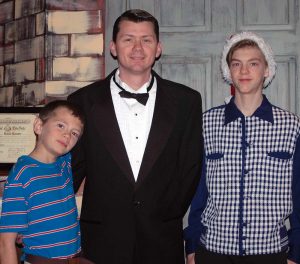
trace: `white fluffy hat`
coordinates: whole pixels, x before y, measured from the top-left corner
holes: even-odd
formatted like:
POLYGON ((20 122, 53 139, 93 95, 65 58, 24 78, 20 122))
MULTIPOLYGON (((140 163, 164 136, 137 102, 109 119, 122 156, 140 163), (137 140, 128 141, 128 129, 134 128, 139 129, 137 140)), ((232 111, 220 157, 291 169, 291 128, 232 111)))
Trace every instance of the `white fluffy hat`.
POLYGON ((230 72, 226 59, 228 53, 232 46, 242 40, 247 39, 251 40, 257 43, 258 46, 264 55, 269 67, 269 76, 265 79, 264 84, 264 88, 268 86, 272 81, 275 75, 276 71, 276 62, 274 61, 273 52, 271 48, 264 40, 264 39, 257 35, 251 32, 241 32, 230 37, 227 41, 224 47, 222 55, 221 64, 221 68, 223 76, 224 79, 230 84, 232 84, 232 81, 230 72))

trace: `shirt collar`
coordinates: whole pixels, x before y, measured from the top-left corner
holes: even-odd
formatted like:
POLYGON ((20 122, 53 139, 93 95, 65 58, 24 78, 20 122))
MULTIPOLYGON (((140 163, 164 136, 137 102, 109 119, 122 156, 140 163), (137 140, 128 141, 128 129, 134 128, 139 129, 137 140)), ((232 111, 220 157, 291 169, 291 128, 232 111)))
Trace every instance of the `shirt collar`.
POLYGON ((128 85, 120 79, 119 74, 119 69, 118 69, 115 74, 115 79, 117 83, 127 91, 133 93, 147 93, 147 87, 149 86, 151 79, 152 76, 150 76, 150 79, 143 85, 137 90, 135 90, 128 85))
MULTIPOLYGON (((273 116, 272 107, 271 103, 268 100, 264 94, 263 96, 263 100, 261 104, 252 115, 261 119, 269 122, 273 124, 274 120, 273 116)), ((234 97, 232 97, 230 101, 225 107, 225 125, 235 120, 240 117, 244 117, 244 116, 238 108, 234 102, 234 97)))

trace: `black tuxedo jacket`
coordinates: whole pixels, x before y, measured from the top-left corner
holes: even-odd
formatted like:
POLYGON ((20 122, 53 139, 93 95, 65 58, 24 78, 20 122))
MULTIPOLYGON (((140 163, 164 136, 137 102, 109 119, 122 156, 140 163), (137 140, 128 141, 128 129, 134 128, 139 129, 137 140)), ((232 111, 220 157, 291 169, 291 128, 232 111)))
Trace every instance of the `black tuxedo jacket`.
POLYGON ((180 264, 184 263, 184 255, 182 231, 182 219, 190 203, 200 178, 203 146, 202 131, 202 112, 201 97, 199 93, 183 85, 162 79, 154 72, 157 82, 157 92, 152 124, 137 181, 135 181, 117 121, 112 101, 110 89, 110 80, 113 72, 105 79, 94 83, 77 91, 70 96, 69 100, 79 104, 86 114, 86 122, 83 135, 73 150, 73 170, 75 191, 86 176, 83 198, 81 217, 82 249, 86 257, 98 264, 157 264, 161 263, 180 264))

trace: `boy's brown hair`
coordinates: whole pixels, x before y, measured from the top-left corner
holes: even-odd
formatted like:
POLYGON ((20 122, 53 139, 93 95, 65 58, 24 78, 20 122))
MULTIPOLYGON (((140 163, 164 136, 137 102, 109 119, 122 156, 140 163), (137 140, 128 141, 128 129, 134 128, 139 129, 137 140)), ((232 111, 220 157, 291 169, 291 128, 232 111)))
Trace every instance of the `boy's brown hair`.
MULTIPOLYGON (((260 49, 257 43, 254 41, 250 39, 243 39, 232 46, 229 51, 226 57, 226 60, 229 67, 232 60, 232 57, 235 51, 242 48, 248 47, 252 47, 256 48, 260 50, 260 49)), ((268 65, 267 60, 266 62, 266 58, 265 61, 266 65, 268 65)), ((262 53, 264 57, 265 58, 265 57, 263 53, 262 53)))
POLYGON ((73 116, 77 117, 81 122, 84 126, 85 122, 85 118, 84 114, 78 106, 73 103, 69 101, 63 100, 56 100, 47 104, 40 110, 38 118, 39 117, 42 121, 44 123, 46 123, 48 119, 54 115, 55 115, 55 110, 59 108, 65 108, 69 110, 73 116))

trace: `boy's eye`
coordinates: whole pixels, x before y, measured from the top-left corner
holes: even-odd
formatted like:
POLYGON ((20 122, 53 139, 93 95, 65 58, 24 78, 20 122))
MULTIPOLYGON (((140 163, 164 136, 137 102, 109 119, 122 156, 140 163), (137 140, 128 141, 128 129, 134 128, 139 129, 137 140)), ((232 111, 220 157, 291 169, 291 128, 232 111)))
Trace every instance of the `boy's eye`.
POLYGON ((79 138, 79 133, 76 132, 72 132, 72 135, 77 138, 79 138))
POLYGON ((64 124, 59 123, 56 125, 60 128, 64 128, 64 124))
POLYGON ((232 64, 231 62, 231 67, 238 67, 239 65, 239 63, 237 62, 233 62, 232 64))

